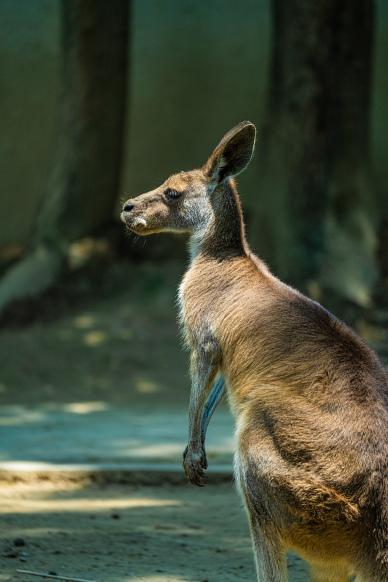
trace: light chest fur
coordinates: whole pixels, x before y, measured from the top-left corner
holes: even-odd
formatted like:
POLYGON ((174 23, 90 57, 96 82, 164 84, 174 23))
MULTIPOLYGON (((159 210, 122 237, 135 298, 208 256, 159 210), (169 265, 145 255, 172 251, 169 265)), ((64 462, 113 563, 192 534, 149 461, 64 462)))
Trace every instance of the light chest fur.
POLYGON ((190 347, 197 347, 203 345, 211 336, 219 342, 221 348, 225 346, 225 326, 229 326, 239 310, 241 294, 246 296, 249 291, 241 273, 242 266, 246 271, 247 263, 247 258, 236 258, 235 261, 222 263, 216 260, 204 259, 200 256, 195 258, 183 278, 178 291, 178 301, 181 323, 186 344, 190 347))

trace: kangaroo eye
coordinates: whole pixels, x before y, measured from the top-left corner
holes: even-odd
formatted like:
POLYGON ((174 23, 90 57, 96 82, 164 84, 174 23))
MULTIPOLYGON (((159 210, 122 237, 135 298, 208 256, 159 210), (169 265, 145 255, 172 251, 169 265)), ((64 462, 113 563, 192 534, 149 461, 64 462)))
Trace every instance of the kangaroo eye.
POLYGON ((167 200, 175 200, 182 196, 182 192, 169 188, 167 188, 164 193, 167 200))

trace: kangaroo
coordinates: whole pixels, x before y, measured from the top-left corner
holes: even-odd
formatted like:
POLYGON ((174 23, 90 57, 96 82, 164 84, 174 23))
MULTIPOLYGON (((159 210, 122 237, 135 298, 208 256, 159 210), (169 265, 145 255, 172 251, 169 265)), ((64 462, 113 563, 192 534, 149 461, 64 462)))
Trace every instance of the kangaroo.
POLYGON ((129 200, 124 204, 121 218, 129 229, 139 235, 166 232, 189 233, 191 262, 179 288, 180 315, 186 344, 190 350, 192 387, 190 396, 188 445, 184 454, 184 470, 191 483, 202 486, 206 467, 205 440, 207 424, 225 388, 236 423, 235 479, 246 508, 251 531, 258 581, 263 582, 283 582, 287 580, 286 553, 291 548, 308 561, 314 582, 344 582, 352 576, 359 582, 388 582, 388 389, 386 372, 373 351, 350 329, 320 305, 279 280, 249 248, 246 238, 242 212, 234 177, 245 169, 253 155, 256 132, 254 124, 246 120, 227 132, 201 169, 171 175, 159 188, 129 200))

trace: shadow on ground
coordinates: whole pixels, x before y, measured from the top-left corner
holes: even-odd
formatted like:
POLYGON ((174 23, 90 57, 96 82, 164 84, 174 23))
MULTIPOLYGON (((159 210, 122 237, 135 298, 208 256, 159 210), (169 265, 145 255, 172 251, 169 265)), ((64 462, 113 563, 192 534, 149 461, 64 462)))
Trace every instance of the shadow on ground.
MULTIPOLYGON (((57 464, 94 463, 102 464, 145 463, 174 463, 180 466, 182 454, 187 442, 187 416, 186 407, 154 410, 150 411, 139 407, 116 407, 103 402, 79 402, 66 404, 44 404, 32 407, 24 407, 20 405, 4 406, 0 409, 0 439, 2 446, 0 453, 0 464, 7 461, 16 462, 40 462, 57 464)), ((232 464, 233 436, 233 423, 229 412, 224 405, 218 410, 209 429, 207 447, 209 462, 226 463, 232 464)))

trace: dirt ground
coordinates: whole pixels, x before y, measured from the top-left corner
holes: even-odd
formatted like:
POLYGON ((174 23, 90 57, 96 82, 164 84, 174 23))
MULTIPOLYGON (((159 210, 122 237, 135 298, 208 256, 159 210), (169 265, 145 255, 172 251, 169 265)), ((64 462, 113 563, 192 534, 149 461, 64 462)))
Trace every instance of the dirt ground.
POLYGON ((60 304, 40 305, 40 318, 25 325, 3 327, 0 332, 0 405, 16 404, 39 406, 44 403, 60 403, 96 401, 142 407, 175 406, 187 405, 189 390, 188 357, 181 346, 175 302, 177 286, 185 265, 174 262, 157 265, 150 263, 138 265, 123 262, 112 265, 99 281, 82 280, 77 282, 81 294, 64 306, 60 304))
MULTIPOLYGON (((141 580, 152 582, 185 581, 206 582, 252 581, 255 577, 248 529, 241 503, 232 484, 210 485, 202 489, 180 485, 143 486, 113 485, 82 485, 64 481, 24 484, 0 485, 0 510, 2 526, 0 537, 0 581, 30 582, 43 579, 16 573, 18 569, 49 572, 101 582, 123 582, 141 580)), ((297 582, 308 580, 304 564, 292 556, 289 563, 290 581, 297 582)))

